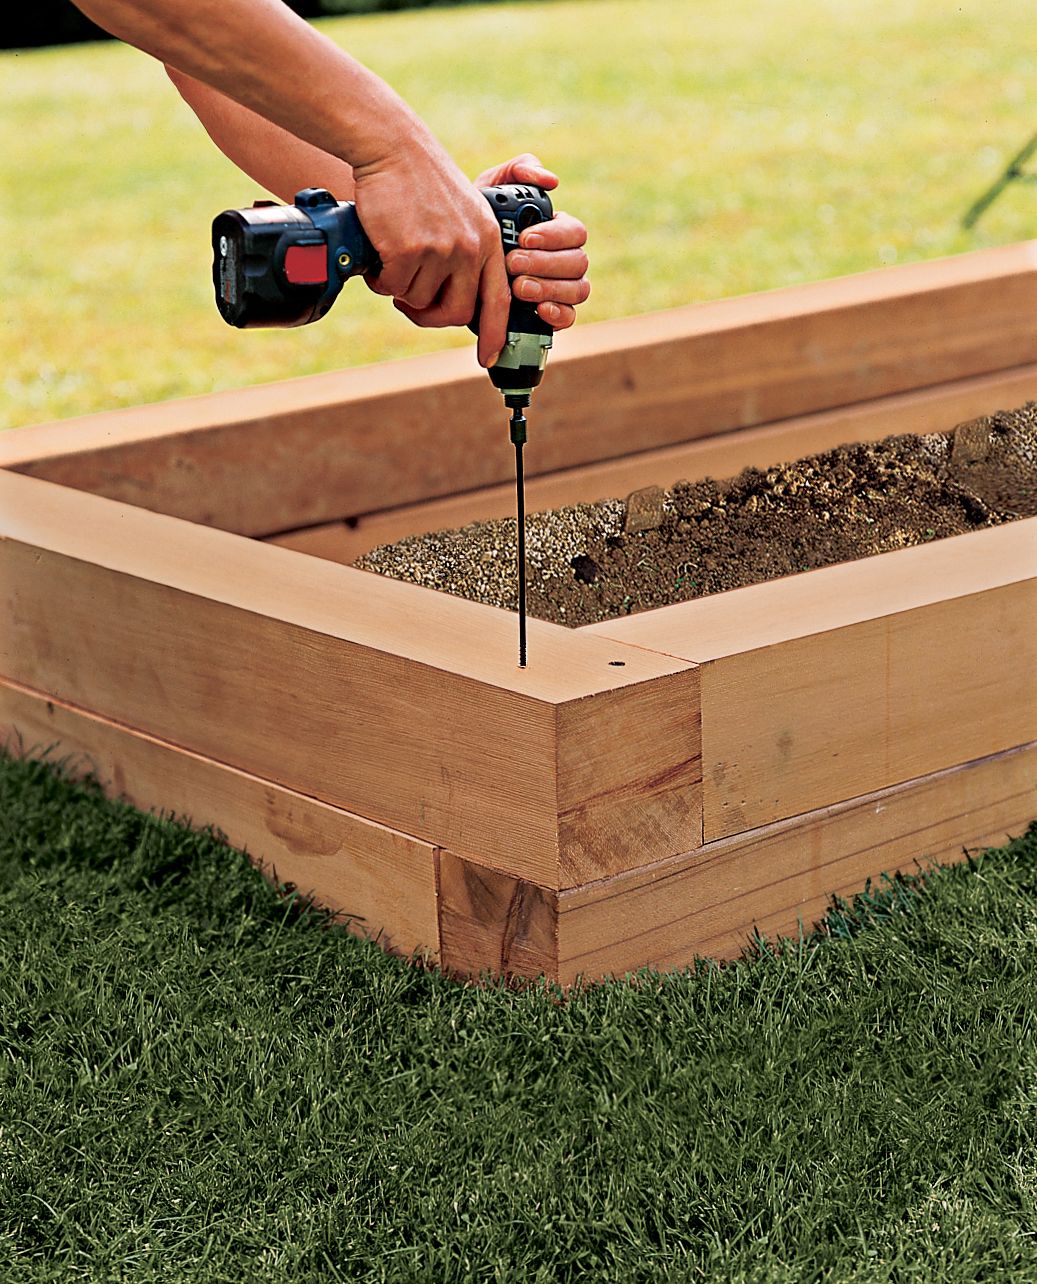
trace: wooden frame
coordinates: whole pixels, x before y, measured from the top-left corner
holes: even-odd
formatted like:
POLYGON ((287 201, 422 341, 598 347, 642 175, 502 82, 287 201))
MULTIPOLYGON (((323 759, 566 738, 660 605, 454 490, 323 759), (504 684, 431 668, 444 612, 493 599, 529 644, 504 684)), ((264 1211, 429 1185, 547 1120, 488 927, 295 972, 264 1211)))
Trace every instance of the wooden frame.
MULTIPOLYGON (((848 893, 873 876, 1004 839, 1037 814, 1037 518, 576 630, 530 621, 530 668, 515 667, 512 615, 341 565, 385 539, 511 511, 510 460, 498 397, 463 352, 22 430, 0 437, 0 727, 29 749, 57 743, 133 802, 219 826, 232 842, 390 947, 468 975, 487 970, 571 981, 739 952, 752 929, 779 935, 816 920, 831 892, 848 893)), ((1037 396, 1037 246, 1032 243, 595 326, 562 337, 532 419, 530 503, 539 508, 786 460, 844 442, 939 428, 1037 396)))

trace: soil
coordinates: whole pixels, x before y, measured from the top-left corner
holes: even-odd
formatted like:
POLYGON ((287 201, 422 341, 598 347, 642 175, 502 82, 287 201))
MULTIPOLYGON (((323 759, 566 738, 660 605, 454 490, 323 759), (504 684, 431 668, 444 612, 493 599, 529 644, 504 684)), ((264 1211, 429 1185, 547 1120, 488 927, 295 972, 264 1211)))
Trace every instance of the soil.
MULTIPOLYGON (((1037 515, 1037 401, 1016 409, 969 421, 946 433, 893 436, 879 442, 845 446, 766 470, 750 468, 729 480, 676 481, 669 490, 651 486, 632 495, 530 515, 527 520, 528 609, 531 616, 575 627, 817 568, 1037 515)), ((358 567, 515 611, 515 519, 500 519, 409 538, 371 551, 355 563, 358 567)))

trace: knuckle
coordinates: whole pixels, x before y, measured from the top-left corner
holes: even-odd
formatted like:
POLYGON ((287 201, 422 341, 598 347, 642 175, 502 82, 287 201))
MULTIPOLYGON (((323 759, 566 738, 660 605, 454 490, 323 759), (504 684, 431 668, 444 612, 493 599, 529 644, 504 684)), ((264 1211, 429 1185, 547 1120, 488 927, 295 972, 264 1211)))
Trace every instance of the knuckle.
POLYGON ((473 229, 467 229, 458 237, 457 248, 462 257, 469 259, 477 257, 482 249, 482 239, 473 229))
POLYGON ((383 269, 382 273, 370 282, 371 288, 379 295, 397 297, 402 290, 406 288, 407 281, 397 269, 383 269))

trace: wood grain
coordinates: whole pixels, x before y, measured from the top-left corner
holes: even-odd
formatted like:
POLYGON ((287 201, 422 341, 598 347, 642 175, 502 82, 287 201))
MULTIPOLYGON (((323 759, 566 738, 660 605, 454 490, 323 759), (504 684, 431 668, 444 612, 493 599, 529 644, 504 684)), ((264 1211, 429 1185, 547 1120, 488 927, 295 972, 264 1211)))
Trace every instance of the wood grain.
POLYGON ((232 846, 242 849, 276 882, 290 884, 343 917, 352 933, 376 939, 383 947, 408 956, 416 953, 438 961, 438 923, 434 850, 431 845, 257 777, 21 687, 0 680, 0 744, 31 755, 65 759, 76 775, 94 775, 112 797, 123 799, 144 810, 172 813, 196 827, 218 827, 232 846))
POLYGON ((700 663, 704 792, 704 838, 708 842, 1037 739, 1037 518, 910 548, 582 629, 700 663))
MULTIPOLYGON (((1037 249, 1026 243, 575 329, 559 336, 548 377, 537 395, 532 424, 531 475, 580 465, 1037 361, 1037 335, 1029 321, 1037 307, 1037 249)), ((513 468, 500 400, 469 352, 455 352, 20 430, 0 437, 0 466, 245 535, 263 535, 506 482, 513 468), (444 432, 424 431, 428 424, 448 425, 444 432)))
POLYGON ((683 835, 686 849, 702 842, 702 784, 698 672, 693 670, 582 701, 572 701, 558 708, 556 766, 562 859, 561 887, 568 887, 645 864, 649 852, 662 850, 683 835))
POLYGON ((477 978, 486 973, 495 976, 555 979, 557 972, 557 893, 498 871, 468 862, 449 852, 439 852, 439 927, 441 943, 441 964, 444 970, 457 976, 477 978))
POLYGON ((665 970, 691 965, 696 957, 734 958, 745 948, 754 929, 771 938, 810 928, 825 912, 833 893, 848 897, 882 874, 961 859, 964 850, 999 844, 1024 831, 1037 814, 1037 745, 1032 744, 727 839, 708 843, 699 851, 558 895, 559 979, 568 986, 580 976, 592 980, 611 975, 620 976, 646 965, 665 970))
MULTIPOLYGON (((748 466, 765 468, 850 443, 880 440, 892 434, 946 431, 965 420, 1000 409, 1010 409, 1037 397, 1037 366, 1031 366, 963 380, 741 430, 531 478, 526 487, 527 511, 534 512, 612 497, 621 497, 648 485, 671 486, 674 481, 732 477, 748 466)), ((347 565, 375 547, 415 534, 460 527, 474 521, 514 516, 514 483, 508 483, 264 537, 270 542, 347 565)))
POLYGON ((531 621, 529 669, 517 669, 513 615, 0 470, 0 604, 8 624, 0 635, 0 673, 6 678, 382 824, 550 887, 560 885, 574 849, 581 855, 607 841, 602 868, 621 868, 644 859, 646 825, 670 854, 692 846, 700 829, 696 686, 693 665, 531 621), (654 742, 628 736, 624 703, 614 696, 635 687, 658 724, 654 742), (661 783, 625 823, 610 796, 626 797, 646 778, 661 783), (557 762, 577 765, 586 758, 595 766, 566 792, 560 819, 557 762), (603 831, 604 810, 614 821, 603 831), (575 734, 587 744, 565 744, 575 734))

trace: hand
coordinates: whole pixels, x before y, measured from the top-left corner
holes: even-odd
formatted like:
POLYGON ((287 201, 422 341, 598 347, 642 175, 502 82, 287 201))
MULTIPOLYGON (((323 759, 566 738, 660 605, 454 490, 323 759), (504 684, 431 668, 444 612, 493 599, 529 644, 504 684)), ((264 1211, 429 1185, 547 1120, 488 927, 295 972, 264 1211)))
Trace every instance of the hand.
MULTIPOLYGON (((510 252, 506 260, 508 272, 513 276, 512 287, 515 297, 527 301, 536 301, 538 314, 556 330, 572 326, 576 318, 575 308, 590 296, 590 284, 586 278, 588 259, 584 249, 587 238, 586 227, 569 214, 557 212, 552 220, 534 225, 521 233, 519 238, 520 248, 510 252)), ((477 188, 509 183, 526 183, 550 190, 558 186, 558 177, 543 167, 536 157, 526 153, 500 166, 483 172, 476 180, 477 188)))
POLYGON ((415 118, 405 143, 392 149, 390 159, 354 166, 355 198, 360 219, 381 260, 382 271, 367 283, 374 292, 393 297, 396 308, 419 326, 466 326, 480 303, 478 358, 483 367, 493 363, 506 341, 510 299, 497 221, 481 193, 469 182, 430 133, 415 118))

